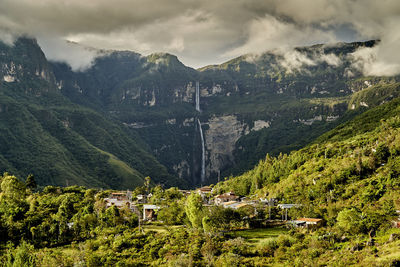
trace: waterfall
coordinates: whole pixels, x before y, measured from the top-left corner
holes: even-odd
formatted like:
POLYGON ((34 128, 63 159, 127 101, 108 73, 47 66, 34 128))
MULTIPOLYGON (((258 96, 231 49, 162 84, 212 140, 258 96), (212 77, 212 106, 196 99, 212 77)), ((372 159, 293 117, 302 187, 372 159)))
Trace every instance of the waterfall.
POLYGON ((196 111, 200 112, 201 111, 200 108, 200 94, 199 87, 199 83, 197 80, 196 85, 195 100, 196 107, 196 111))
POLYGON ((199 119, 197 119, 198 124, 199 128, 200 135, 202 148, 201 168, 201 182, 203 183, 205 180, 205 149, 204 138, 202 129, 201 124, 199 119))
MULTIPOLYGON (((205 180, 205 150, 204 137, 202 129, 200 120, 197 117, 197 122, 198 124, 201 141, 202 154, 201 161, 201 182, 202 184, 205 180)), ((200 94, 199 83, 197 80, 196 84, 195 99, 195 107, 196 111, 201 112, 200 107, 200 94)))

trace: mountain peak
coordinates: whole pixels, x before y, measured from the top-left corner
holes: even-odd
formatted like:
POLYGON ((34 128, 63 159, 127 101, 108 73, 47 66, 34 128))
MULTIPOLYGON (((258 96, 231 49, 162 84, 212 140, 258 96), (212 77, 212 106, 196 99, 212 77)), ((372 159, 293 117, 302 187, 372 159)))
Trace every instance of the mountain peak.
POLYGON ((184 66, 184 65, 177 57, 177 56, 167 53, 161 52, 157 52, 159 53, 154 53, 147 56, 147 60, 152 63, 157 64, 161 64, 167 66, 171 66, 175 65, 175 66, 179 65, 184 66))

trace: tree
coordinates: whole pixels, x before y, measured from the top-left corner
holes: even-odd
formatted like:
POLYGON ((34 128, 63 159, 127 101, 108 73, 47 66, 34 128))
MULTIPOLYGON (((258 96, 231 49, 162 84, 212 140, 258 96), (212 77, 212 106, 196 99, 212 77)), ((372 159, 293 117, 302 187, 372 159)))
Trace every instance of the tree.
POLYGON ((105 213, 105 218, 108 226, 113 227, 117 226, 117 225, 122 223, 122 219, 120 213, 118 209, 115 205, 113 205, 107 209, 105 213))
POLYGON ((349 209, 345 209, 339 212, 338 216, 337 217, 337 225, 345 231, 349 233, 353 233, 355 234, 363 232, 363 230, 362 213, 355 209, 356 208, 353 208, 349 209))
POLYGON ((183 198, 183 193, 179 191, 179 189, 175 187, 172 187, 168 189, 164 192, 164 197, 167 202, 168 202, 179 199, 183 198))
POLYGON ((3 215, 12 221, 21 218, 27 209, 28 205, 25 199, 26 195, 25 188, 24 184, 19 181, 16 177, 6 174, 3 177, 1 185, 0 202, 0 214, 3 213, 3 215))
POLYGON ((25 182, 26 187, 31 190, 34 191, 32 190, 36 189, 37 185, 35 180, 33 174, 29 174, 25 182))
POLYGON ((235 224, 237 224, 241 222, 241 217, 239 212, 233 209, 229 208, 224 208, 221 206, 216 206, 212 207, 208 216, 208 219, 203 222, 207 224, 207 229, 220 230, 228 230, 235 224))
POLYGON ((148 175, 147 177, 145 177, 144 181, 144 185, 146 189, 146 191, 148 194, 151 181, 151 179, 148 175))
POLYGON ((363 169, 363 167, 361 154, 360 151, 357 156, 356 169, 359 176, 361 176, 363 169))
POLYGON ((34 247, 24 241, 15 249, 12 249, 8 251, 9 255, 8 254, 8 259, 7 266, 18 267, 26 267, 35 266, 34 247))
POLYGON ((162 221, 166 224, 169 225, 173 225, 182 224, 184 220, 185 216, 185 211, 182 206, 179 203, 175 202, 171 202, 169 206, 161 209, 157 214, 157 218, 162 221))
POLYGON ((200 228, 202 227, 203 207, 202 198, 199 194, 193 193, 187 198, 187 199, 185 207, 185 211, 188 218, 193 228, 200 228))
POLYGON ((151 191, 152 191, 152 196, 150 200, 150 203, 158 205, 159 203, 160 205, 162 198, 163 200, 164 191, 160 185, 156 185, 158 186, 153 187, 151 191))

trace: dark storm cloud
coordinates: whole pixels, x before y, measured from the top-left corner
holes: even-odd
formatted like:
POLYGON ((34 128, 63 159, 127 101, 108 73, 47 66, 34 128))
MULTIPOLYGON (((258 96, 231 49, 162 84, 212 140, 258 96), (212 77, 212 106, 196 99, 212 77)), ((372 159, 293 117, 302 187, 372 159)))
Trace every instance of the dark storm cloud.
MULTIPOLYGON (((366 74, 376 75, 400 73, 400 59, 396 52, 399 48, 400 2, 396 0, 285 0, 167 0, 101 0, 93 1, 71 0, 67 1, 53 0, 0 0, 0 31, 7 33, 29 34, 38 38, 49 58, 67 61, 77 69, 87 67, 94 54, 79 51, 67 45, 59 46, 61 40, 72 40, 88 46, 110 49, 129 49, 145 54, 161 51, 177 54, 185 64, 197 67, 207 64, 218 63, 245 53, 260 53, 267 50, 320 43, 357 39, 371 39, 378 38, 383 41, 377 48, 358 51, 354 56, 356 66, 362 69, 366 74)), ((10 34, 1 34, 2 38, 10 41, 10 34)))

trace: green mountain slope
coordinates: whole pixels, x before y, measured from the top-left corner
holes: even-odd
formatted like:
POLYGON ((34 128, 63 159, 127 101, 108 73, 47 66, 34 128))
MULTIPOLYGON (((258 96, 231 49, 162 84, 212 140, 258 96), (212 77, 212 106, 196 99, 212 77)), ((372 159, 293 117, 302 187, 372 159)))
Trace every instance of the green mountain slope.
POLYGON ((167 171, 148 151, 147 147, 140 137, 127 131, 126 127, 101 114, 73 103, 62 95, 57 87, 52 69, 37 44, 29 39, 19 39, 13 47, 4 46, 0 47, 2 52, 0 59, 2 66, 1 72, 3 79, 0 86, 0 171, 9 171, 23 177, 30 173, 34 174, 39 184, 44 185, 69 185, 73 184, 109 188, 131 188, 143 184, 144 176, 151 176, 154 182, 169 185, 185 184, 172 176, 167 171))
POLYGON ((317 217, 325 219, 328 225, 333 225, 339 212, 348 207, 353 207, 367 214, 385 210, 386 203, 393 202, 395 210, 400 208, 400 163, 399 159, 400 151, 400 99, 398 98, 376 107, 358 116, 320 137, 315 143, 288 155, 282 154, 275 158, 268 155, 252 170, 240 176, 232 178, 217 185, 217 191, 226 191, 233 190, 241 195, 255 194, 261 197, 275 197, 282 203, 295 203, 303 205, 297 211, 291 211, 291 216, 317 217))

